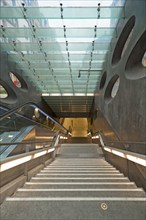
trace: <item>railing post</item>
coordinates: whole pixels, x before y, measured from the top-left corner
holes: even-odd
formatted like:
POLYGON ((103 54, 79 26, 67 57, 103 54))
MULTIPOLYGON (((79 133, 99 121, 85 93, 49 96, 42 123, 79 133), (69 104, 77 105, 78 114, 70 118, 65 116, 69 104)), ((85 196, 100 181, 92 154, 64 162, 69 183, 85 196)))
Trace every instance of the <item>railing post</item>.
MULTIPOLYGON (((28 176, 28 166, 27 161, 24 166, 24 176, 28 177, 26 176, 28 176)), ((25 152, 28 153, 30 149, 31 145, 30 144, 26 144, 26 148, 25 152)))

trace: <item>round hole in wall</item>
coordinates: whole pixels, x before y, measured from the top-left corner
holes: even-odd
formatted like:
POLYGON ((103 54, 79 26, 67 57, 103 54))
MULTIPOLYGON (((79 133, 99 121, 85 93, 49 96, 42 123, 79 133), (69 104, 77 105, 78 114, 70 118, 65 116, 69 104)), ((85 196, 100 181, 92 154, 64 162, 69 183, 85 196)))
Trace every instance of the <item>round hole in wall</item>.
POLYGON ((10 72, 9 74, 11 79, 13 83, 16 87, 21 88, 21 86, 22 88, 21 83, 14 73, 10 72))
POLYGON ((120 79, 119 76, 113 86, 111 93, 111 97, 114 98, 116 95, 118 91, 120 83, 120 79))
POLYGON ((16 102, 17 102, 17 98, 16 94, 12 88, 4 81, 1 79, 0 80, 0 101, 3 103, 12 104, 16 102))
POLYGON ((131 39, 133 33, 135 22, 135 16, 132 16, 128 21, 123 29, 123 30, 119 38, 114 51, 112 59, 112 65, 117 64, 120 60, 125 52, 128 45, 131 39))
POLYGON ((103 89, 104 86, 106 81, 107 74, 108 73, 104 72, 101 79, 99 88, 102 89, 103 89))
POLYGON ((0 84, 0 99, 3 99, 8 97, 8 93, 4 87, 0 84))
POLYGON ((104 94, 105 101, 109 102, 110 101, 114 98, 116 97, 114 96, 116 96, 119 89, 120 84, 120 80, 119 75, 115 74, 117 75, 114 75, 108 84, 105 92, 105 96, 104 94))
POLYGON ((11 72, 9 74, 12 81, 14 85, 20 89, 25 92, 28 91, 28 87, 26 82, 22 76, 21 77, 22 73, 21 71, 21 75, 17 73, 13 73, 13 71, 9 71, 11 72))
POLYGON ((146 67, 146 51, 142 59, 142 64, 145 68, 146 67))
POLYGON ((132 80, 139 79, 145 77, 146 77, 145 57, 146 49, 146 31, 144 31, 140 38, 139 38, 132 51, 127 61, 125 69, 125 74, 127 78, 132 80))

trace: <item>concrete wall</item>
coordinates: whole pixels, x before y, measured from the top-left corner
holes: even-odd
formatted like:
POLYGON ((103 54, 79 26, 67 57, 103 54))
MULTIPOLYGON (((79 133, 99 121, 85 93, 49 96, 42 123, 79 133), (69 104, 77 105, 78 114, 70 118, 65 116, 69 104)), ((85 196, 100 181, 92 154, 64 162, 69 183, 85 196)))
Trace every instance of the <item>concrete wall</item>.
MULTIPOLYGON (((111 47, 110 54, 109 52, 107 62, 104 68, 103 72, 104 76, 102 77, 100 87, 96 89, 95 106, 94 111, 92 115, 93 119, 92 127, 94 127, 93 131, 102 130, 103 135, 106 141, 111 140, 117 140, 135 142, 146 142, 146 68, 142 64, 142 59, 146 50, 146 0, 127 0, 125 8, 125 19, 119 22, 117 29, 117 35, 116 39, 112 42, 111 47), (113 99, 111 96, 113 86, 118 77, 120 81, 119 86, 117 93, 113 99), (130 37, 127 41, 127 38, 130 34, 130 37), (124 49, 125 43, 126 45, 124 49)), ((139 143, 137 144, 129 144, 126 146, 130 149, 133 148, 135 152, 146 154, 146 146, 139 143)))
POLYGON ((29 82, 28 78, 24 76, 24 75, 20 70, 16 69, 16 65, 13 63, 8 61, 8 57, 6 53, 4 53, 0 55, 0 67, 1 65, 0 72, 0 84, 7 90, 8 94, 9 94, 7 98, 1 99, 0 100, 0 105, 4 106, 10 109, 28 102, 32 102, 36 104, 41 108, 45 110, 48 114, 52 115, 53 114, 51 109, 48 106, 42 99, 41 96, 41 92, 33 85, 29 82), (13 83, 9 75, 10 72, 14 73, 19 80, 20 80, 22 87, 20 88, 16 87, 13 83))

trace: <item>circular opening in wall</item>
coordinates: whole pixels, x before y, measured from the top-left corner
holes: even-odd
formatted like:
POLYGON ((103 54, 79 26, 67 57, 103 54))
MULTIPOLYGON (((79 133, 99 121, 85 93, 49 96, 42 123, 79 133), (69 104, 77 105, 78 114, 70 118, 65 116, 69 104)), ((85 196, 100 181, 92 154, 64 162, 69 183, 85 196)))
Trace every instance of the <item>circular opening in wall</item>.
POLYGON ((5 88, 0 84, 0 99, 3 99, 8 97, 8 94, 5 88))
POLYGON ((106 81, 107 74, 108 73, 104 72, 101 79, 100 83, 100 87, 98 88, 103 89, 104 86, 106 81))
POLYGON ((114 98, 116 97, 114 96, 116 96, 119 89, 120 81, 120 79, 118 75, 116 73, 116 75, 112 77, 112 78, 108 84, 105 92, 105 97, 104 95, 105 100, 109 102, 110 101, 114 98))
POLYGON ((133 33, 135 22, 135 16, 132 16, 128 21, 122 31, 122 33, 121 33, 115 48, 112 59, 112 65, 117 64, 120 60, 125 52, 131 39, 133 33))
POLYGON ((12 104, 16 102, 17 102, 17 98, 16 94, 12 88, 4 81, 0 79, 0 94, 1 102, 8 104, 12 104))
POLYGON ((10 72, 9 74, 11 79, 13 83, 16 87, 21 88, 22 87, 20 81, 19 80, 14 73, 10 72))
POLYGON ((142 60, 142 64, 145 68, 146 66, 146 51, 145 53, 142 60))
POLYGON ((125 74, 127 78, 133 80, 142 78, 146 76, 146 62, 145 58, 146 50, 146 31, 144 31, 140 38, 139 38, 130 55, 127 61, 125 69, 125 74))

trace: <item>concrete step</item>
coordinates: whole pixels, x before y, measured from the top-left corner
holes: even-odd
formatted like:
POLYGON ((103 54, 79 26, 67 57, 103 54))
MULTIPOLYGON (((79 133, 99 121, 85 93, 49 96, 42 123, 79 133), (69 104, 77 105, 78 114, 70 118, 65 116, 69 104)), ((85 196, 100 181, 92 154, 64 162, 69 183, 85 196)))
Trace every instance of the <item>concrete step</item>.
POLYGON ((59 189, 57 188, 66 189, 66 188, 71 189, 69 188, 75 189, 79 188, 86 189, 94 189, 98 188, 105 189, 103 188, 116 189, 133 189, 137 188, 135 184, 132 182, 112 182, 114 181, 106 182, 87 182, 88 183, 82 182, 76 182, 78 183, 72 182, 53 182, 40 182, 36 181, 38 182, 26 182, 24 186, 24 188, 30 188, 28 189, 35 188, 33 189, 37 188, 41 189, 45 188, 52 189, 50 188, 59 189))
POLYGON ((15 194, 4 202, 1 207, 1 219, 4 220, 57 220, 122 220, 145 220, 146 214, 146 195, 141 188, 137 188, 136 185, 108 163, 98 154, 97 147, 87 144, 83 150, 83 145, 78 147, 74 145, 70 146, 70 151, 66 146, 62 148, 62 158, 58 157, 53 163, 44 169, 38 174, 32 178, 30 182, 26 182, 23 188, 17 190, 15 194), (90 157, 94 152, 98 157, 95 159, 90 157), (76 158, 71 158, 76 154, 76 158), (64 158, 68 155, 68 158, 64 158))
POLYGON ((113 166, 109 165, 68 165, 70 164, 66 165, 53 165, 52 163, 52 165, 45 167, 48 168, 95 168, 104 169, 108 168, 106 169, 111 168, 115 168, 113 166))
POLYGON ((46 174, 55 174, 59 173, 58 174, 62 173, 62 174, 64 173, 65 174, 69 173, 68 174, 72 173, 73 174, 90 174, 88 173, 93 174, 104 174, 102 175, 107 174, 113 174, 117 175, 115 174, 120 174, 119 171, 98 171, 94 170, 90 171, 86 170, 76 170, 72 171, 66 170, 60 170, 62 171, 56 170, 57 171, 53 170, 48 170, 50 171, 46 170, 42 170, 41 173, 46 174))
POLYGON ((123 198, 113 197, 107 198, 109 197, 98 198, 94 197, 90 198, 89 197, 85 198, 77 197, 79 198, 62 198, 58 197, 52 198, 45 197, 39 198, 25 198, 8 198, 6 202, 2 204, 1 209, 1 219, 4 220, 34 220, 95 220, 112 220, 110 219, 117 220, 145 220, 146 212, 145 207, 146 203, 143 198, 128 198, 130 197, 123 198))
POLYGON ((47 172, 48 171, 52 171, 50 170, 54 171, 58 171, 57 170, 60 172, 61 171, 70 171, 70 173, 73 171, 78 171, 76 172, 80 171, 84 171, 82 172, 87 171, 90 173, 90 171, 103 172, 108 171, 106 172, 111 171, 116 171, 120 172, 120 171, 114 168, 95 168, 91 169, 93 168, 87 169, 89 168, 82 168, 84 169, 80 168, 70 168, 72 169, 68 168, 61 168, 63 169, 55 168, 51 169, 53 168, 46 168, 41 171, 43 171, 47 172))
POLYGON ((69 177, 56 178, 50 177, 33 177, 31 180, 31 182, 46 182, 51 183, 49 182, 53 183, 53 182, 55 183, 60 182, 69 183, 74 182, 76 183, 81 182, 86 183, 91 182, 89 183, 105 182, 129 182, 129 179, 125 177, 116 177, 118 178, 114 177, 95 177, 87 178, 89 177, 81 178, 77 177, 75 178, 69 177))
POLYGON ((92 143, 92 142, 91 138, 85 137, 71 137, 68 139, 68 143, 73 143, 71 144, 78 143, 84 143, 82 144, 88 143, 92 143))
POLYGON ((95 158, 97 159, 93 158, 72 158, 74 159, 70 158, 59 158, 59 157, 51 164, 54 165, 58 163, 62 163, 62 165, 110 165, 109 163, 102 158, 95 158))
POLYGON ((38 198, 47 197, 47 198, 52 197, 52 198, 57 197, 93 197, 113 197, 144 197, 145 199, 145 194, 141 189, 133 192, 134 191, 125 191, 121 192, 117 191, 89 191, 91 190, 85 191, 80 191, 82 190, 76 191, 71 191, 71 190, 66 191, 65 189, 61 191, 54 191, 56 190, 50 191, 44 190, 36 191, 32 189, 28 192, 24 190, 20 190, 15 193, 13 197, 13 198, 20 197, 25 197, 29 198, 34 197, 38 198))
POLYGON ((98 158, 102 157, 102 152, 100 151, 99 153, 99 148, 97 144, 63 144, 59 152, 59 157, 62 158, 92 158, 92 159, 94 158, 98 158))
POLYGON ((109 174, 105 173, 104 174, 102 173, 92 173, 92 175, 89 171, 89 173, 56 173, 58 174, 54 173, 46 173, 42 172, 38 174, 37 173, 36 177, 66 177, 64 178, 69 177, 73 177, 71 178, 75 177, 73 178, 78 177, 90 177, 88 178, 97 177, 123 177, 125 176, 121 173, 107 173, 109 174))

